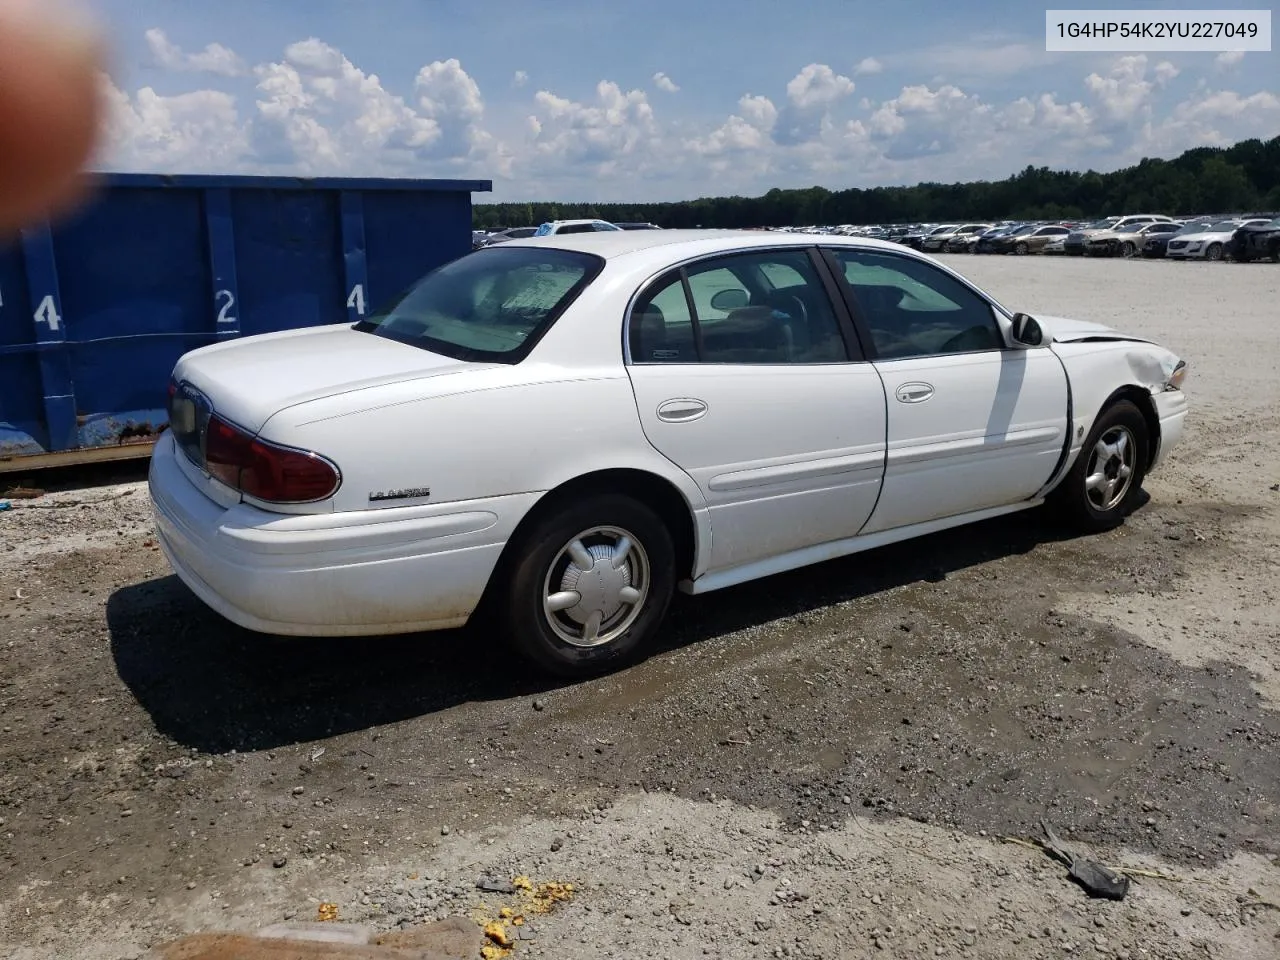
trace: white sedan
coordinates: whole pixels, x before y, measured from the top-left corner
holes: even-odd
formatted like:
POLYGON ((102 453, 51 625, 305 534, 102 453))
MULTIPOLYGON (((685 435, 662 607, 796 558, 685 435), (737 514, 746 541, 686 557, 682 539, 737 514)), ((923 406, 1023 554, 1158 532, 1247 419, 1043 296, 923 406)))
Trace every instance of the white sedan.
POLYGON ((944 265, 896 244, 860 238, 777 233, 667 230, 544 237, 481 248, 433 271, 383 312, 367 320, 244 338, 194 350, 177 362, 170 387, 170 424, 152 456, 150 488, 163 549, 176 573, 211 608, 248 629, 282 636, 373 635, 456 627, 483 610, 535 665, 563 675, 589 674, 626 661, 659 632, 674 590, 696 594, 1049 502, 1085 531, 1118 525, 1138 500, 1143 479, 1184 432, 1186 364, 1164 347, 1096 324, 1012 312, 944 265))
POLYGON ((1166 257, 1170 259, 1195 259, 1222 260, 1226 249, 1236 231, 1242 226, 1269 222, 1267 218, 1244 220, 1226 220, 1212 225, 1201 232, 1179 235, 1175 238, 1170 239, 1166 249, 1166 257))

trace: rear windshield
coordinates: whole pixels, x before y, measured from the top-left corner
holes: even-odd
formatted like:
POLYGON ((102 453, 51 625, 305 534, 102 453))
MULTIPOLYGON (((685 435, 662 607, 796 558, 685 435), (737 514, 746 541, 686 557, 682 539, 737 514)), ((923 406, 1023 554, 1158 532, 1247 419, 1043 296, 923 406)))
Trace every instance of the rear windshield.
POLYGON ((514 247, 503 245, 471 252, 428 273, 388 308, 356 324, 357 329, 462 360, 519 362, 556 319, 604 267, 603 259, 590 254, 542 247, 514 247))

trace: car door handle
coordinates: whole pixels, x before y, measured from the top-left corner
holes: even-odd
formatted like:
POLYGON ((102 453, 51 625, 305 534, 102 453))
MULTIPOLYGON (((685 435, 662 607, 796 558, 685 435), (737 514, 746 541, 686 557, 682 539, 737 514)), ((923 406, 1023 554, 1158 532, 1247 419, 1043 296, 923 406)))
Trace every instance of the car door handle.
POLYGON ((667 400, 657 407, 657 415, 659 419, 668 422, 686 422, 698 419, 707 413, 709 407, 705 402, 692 398, 679 398, 667 400))
POLYGON ((935 393, 932 385, 921 382, 914 382, 900 385, 895 392, 897 400, 904 403, 919 403, 927 400, 935 393))

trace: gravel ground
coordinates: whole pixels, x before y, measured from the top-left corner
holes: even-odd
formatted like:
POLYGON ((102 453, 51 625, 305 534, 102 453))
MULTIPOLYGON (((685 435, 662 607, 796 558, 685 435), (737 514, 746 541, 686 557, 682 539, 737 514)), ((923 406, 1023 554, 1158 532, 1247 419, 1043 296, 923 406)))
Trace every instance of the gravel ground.
POLYGON ((1116 532, 1065 540, 1030 515, 1015 516, 677 603, 662 651, 622 674, 561 688, 535 681, 475 632, 361 641, 276 641, 245 633, 209 613, 170 575, 154 543, 139 474, 82 474, 0 515, 0 951, 15 958, 138 957, 158 939, 197 929, 249 929, 286 918, 313 920, 321 901, 379 928, 501 905, 474 885, 483 872, 575 883, 574 900, 534 924, 538 936, 515 954, 574 959, 617 954, 661 957, 1062 956, 1275 958, 1280 946, 1280 734, 1280 562, 1280 346, 1267 305, 1280 301, 1280 267, 952 256, 951 262, 1013 308, 1099 320, 1157 338, 1189 359, 1193 419, 1184 443, 1147 485, 1152 500, 1116 532), (1123 903, 1089 900, 1049 858, 1000 838, 1038 836, 1042 817, 1073 847, 1178 879, 1141 878, 1123 903))

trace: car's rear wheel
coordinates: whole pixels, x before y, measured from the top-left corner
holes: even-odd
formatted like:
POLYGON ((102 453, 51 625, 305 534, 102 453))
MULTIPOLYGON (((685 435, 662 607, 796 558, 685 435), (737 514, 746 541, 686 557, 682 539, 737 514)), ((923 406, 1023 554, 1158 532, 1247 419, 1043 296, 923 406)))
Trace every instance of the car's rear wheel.
POLYGON ((1213 261, 1220 261, 1223 257, 1223 248, 1221 243, 1213 243, 1206 249, 1206 259, 1213 261))
POLYGON ((565 677, 591 676, 620 665, 656 634, 669 606, 675 585, 675 551, 671 535, 659 514, 642 502, 624 495, 600 494, 549 512, 522 535, 505 579, 502 609, 506 629, 518 651, 546 672, 565 677))
POLYGON ((1118 526, 1132 510, 1138 500, 1145 475, 1151 438, 1145 417, 1135 404, 1128 400, 1118 400, 1101 413, 1070 471, 1049 498, 1060 516, 1076 528, 1086 532, 1098 532, 1118 526))

